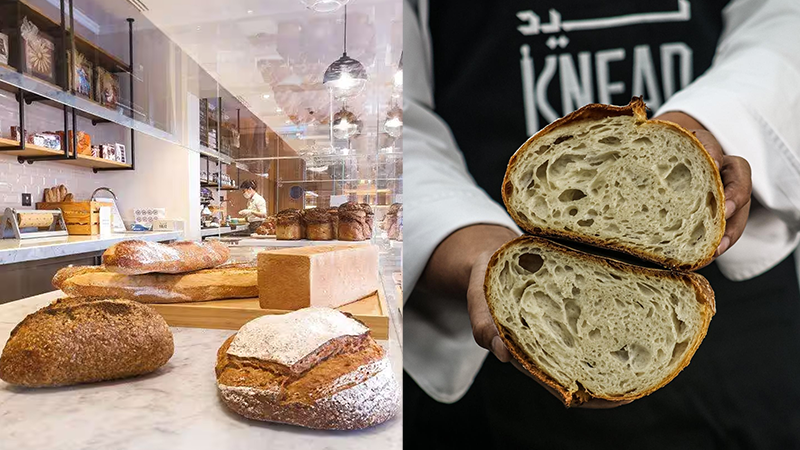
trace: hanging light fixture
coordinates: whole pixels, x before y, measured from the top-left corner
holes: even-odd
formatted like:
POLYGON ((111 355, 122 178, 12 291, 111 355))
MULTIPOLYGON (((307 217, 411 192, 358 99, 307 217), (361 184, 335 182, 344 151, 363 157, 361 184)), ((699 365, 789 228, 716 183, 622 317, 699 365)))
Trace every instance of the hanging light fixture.
POLYGON ((362 124, 352 112, 346 109, 345 106, 334 115, 333 125, 332 123, 333 136, 338 139, 349 139, 361 133, 362 124))
POLYGON ((300 0, 307 8, 312 10, 316 12, 332 12, 337 10, 341 7, 347 4, 349 0, 300 0))
POLYGON ((326 70, 323 77, 323 83, 333 93, 334 97, 341 98, 352 97, 360 93, 364 89, 367 79, 366 69, 361 62, 347 56, 347 8, 345 4, 344 13, 344 48, 343 55, 329 66, 326 70))
POLYGON ((394 88, 397 93, 401 93, 403 86, 403 65, 402 61, 403 55, 401 51, 401 55, 397 70, 393 78, 393 84, 394 88))
POLYGON ((390 136, 394 138, 399 138, 402 134, 403 120, 402 122, 403 111, 398 105, 394 105, 387 113, 387 118, 384 124, 384 131, 390 136))

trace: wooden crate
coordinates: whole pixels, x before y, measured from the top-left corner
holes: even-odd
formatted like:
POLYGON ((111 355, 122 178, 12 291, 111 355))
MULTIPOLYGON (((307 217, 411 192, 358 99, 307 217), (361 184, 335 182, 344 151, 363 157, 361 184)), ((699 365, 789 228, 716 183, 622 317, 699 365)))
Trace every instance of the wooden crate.
MULTIPOLYGON (((169 325, 177 327, 204 328, 237 330, 247 322, 263 315, 272 314, 282 314, 290 312, 286 310, 261 309, 258 297, 249 299, 236 299, 201 302, 166 304, 150 304, 153 308, 161 314, 169 325)), ((383 292, 378 293, 347 305, 342 306, 337 309, 351 314, 371 329, 372 335, 375 339, 387 340, 389 335, 389 312, 383 292)))
POLYGON ((88 201, 83 201, 79 202, 39 202, 35 205, 37 209, 53 210, 58 209, 62 211, 69 235, 95 235, 100 233, 100 216, 99 211, 101 206, 106 206, 113 207, 112 203, 88 201))

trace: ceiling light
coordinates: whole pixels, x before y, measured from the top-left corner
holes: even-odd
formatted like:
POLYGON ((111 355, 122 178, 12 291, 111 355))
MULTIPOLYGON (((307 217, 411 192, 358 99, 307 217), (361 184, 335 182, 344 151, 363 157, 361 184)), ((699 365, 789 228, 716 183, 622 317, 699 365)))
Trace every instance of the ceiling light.
POLYGON ((276 113, 280 113, 284 111, 279 107, 275 109, 276 113))
POLYGON ((253 10, 247 10, 247 14, 253 14, 253 10))
POLYGON ((364 89, 367 79, 366 69, 361 62, 347 56, 347 8, 345 5, 344 16, 344 44, 343 55, 329 66, 326 70, 323 77, 323 84, 330 89, 334 96, 338 98, 351 97, 357 95, 364 89))
POLYGON ((262 97, 265 99, 267 99, 271 96, 268 94, 263 94, 262 97))
POLYGON ((384 124, 384 131, 390 136, 396 138, 400 137, 402 134, 402 130, 403 124, 402 117, 403 113, 401 108, 397 105, 396 105, 391 108, 387 114, 387 118, 384 124))
POLYGON ((337 10, 341 7, 347 4, 349 0, 300 0, 307 8, 312 10, 316 12, 332 12, 337 10))
POLYGON ((361 132, 362 124, 353 113, 343 107, 340 111, 335 114, 332 126, 333 136, 338 139, 349 139, 357 135, 361 132))

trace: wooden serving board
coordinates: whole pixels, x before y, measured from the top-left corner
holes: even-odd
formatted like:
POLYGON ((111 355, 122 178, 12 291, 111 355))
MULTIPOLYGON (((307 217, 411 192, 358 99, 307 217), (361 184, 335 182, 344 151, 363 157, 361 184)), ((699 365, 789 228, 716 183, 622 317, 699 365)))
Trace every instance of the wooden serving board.
MULTIPOLYGON (((247 322, 263 315, 270 314, 283 314, 291 311, 286 310, 260 309, 258 297, 248 299, 236 299, 186 303, 162 304, 153 304, 149 305, 159 312, 170 326, 181 327, 221 329, 237 330, 247 322)), ((377 293, 350 304, 339 307, 338 309, 351 314, 370 328, 375 339, 386 340, 389 335, 389 318, 388 307, 383 293, 380 289, 377 293)))

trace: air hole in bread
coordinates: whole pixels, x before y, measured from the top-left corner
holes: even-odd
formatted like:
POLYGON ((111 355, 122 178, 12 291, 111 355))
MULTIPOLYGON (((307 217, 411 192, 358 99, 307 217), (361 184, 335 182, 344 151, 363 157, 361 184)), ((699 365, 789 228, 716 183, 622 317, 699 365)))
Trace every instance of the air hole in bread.
POLYGON ((519 256, 518 261, 519 266, 528 272, 532 274, 538 272, 542 267, 544 263, 544 259, 540 255, 532 253, 525 253, 519 256))
POLYGON ((624 347, 620 349, 619 350, 610 352, 610 354, 616 358, 621 362, 625 364, 629 361, 630 357, 628 352, 627 347, 624 347))
POLYGON ((581 313, 581 309, 575 300, 571 299, 565 301, 564 309, 566 314, 567 322, 569 328, 573 334, 577 334, 577 322, 579 318, 581 313))
POLYGON ((688 342, 683 342, 676 344, 673 350, 671 358, 669 364, 671 366, 682 359, 682 355, 683 355, 687 348, 689 343, 688 342))
POLYGON ((615 234, 618 234, 620 231, 619 227, 616 225, 612 223, 610 223, 606 226, 606 230, 611 232, 615 234))
POLYGON ((549 162, 550 161, 544 161, 536 170, 536 176, 542 184, 547 183, 547 170, 549 162))
POLYGON ((585 365, 589 367, 590 368, 594 368, 594 365, 591 363, 587 361, 583 361, 585 365))
POLYGON ((661 209, 660 209, 658 213, 660 218, 662 219, 666 218, 667 214, 667 210, 663 208, 661 209))
POLYGON ((706 203, 709 208, 711 213, 712 219, 716 219, 717 209, 717 201, 715 196, 713 192, 709 192, 708 194, 706 203))
POLYGON ((627 347, 630 354, 631 366, 635 369, 643 369, 648 366, 652 358, 652 354, 650 350, 646 347, 640 344, 633 344, 627 347))
POLYGON ((583 142, 582 142, 576 146, 571 149, 575 150, 582 149, 586 147, 586 144, 583 142))
POLYGON ((588 161, 591 166, 596 166, 615 161, 620 158, 620 153, 617 151, 611 151, 592 156, 587 159, 587 163, 588 161))
POLYGON ((555 218, 560 218, 561 212, 558 210, 553 210, 552 213, 552 217, 555 218))
POLYGON ((578 209, 574 207, 570 208, 569 208, 567 212, 570 216, 574 216, 577 215, 578 211, 578 209))
POLYGON ((676 231, 680 229, 683 225, 683 219, 678 219, 677 221, 670 226, 665 228, 664 231, 676 231))
POLYGON ((634 144, 640 144, 649 146, 653 145, 653 143, 649 138, 645 137, 641 137, 633 141, 634 144))
MULTIPOLYGON (((513 185, 509 180, 504 186, 504 192, 506 196, 506 197, 510 197, 512 195, 513 191, 513 185)), ((531 187, 530 185, 529 188, 531 187)))
POLYGON ((579 226, 584 227, 589 227, 593 225, 594 221, 594 220, 590 218, 590 219, 579 220, 577 223, 579 226))
POLYGON ((704 225, 703 223, 699 223, 694 229, 691 234, 690 241, 691 245, 695 245, 705 234, 706 230, 704 225))
POLYGON ((678 160, 679 159, 675 156, 671 156, 668 160, 668 162, 673 164, 677 162, 678 160))
POLYGON ((652 296, 656 294, 655 290, 650 286, 646 284, 637 281, 637 285, 640 291, 644 294, 650 296, 652 296))
MULTIPOLYGON (((576 286, 573 286, 571 292, 573 296, 573 297, 577 297, 580 293, 580 289, 576 286)), ((569 267, 568 265, 567 267, 569 267)))
POLYGON ((569 170, 569 166, 575 164, 579 161, 583 161, 586 157, 584 155, 568 154, 563 154, 554 161, 550 168, 550 175, 555 177, 559 177, 566 174, 569 170))
POLYGON ((571 135, 561 135, 563 136, 559 136, 554 142, 554 145, 556 145, 573 138, 573 136, 571 135))
POLYGON ((599 329, 595 328, 595 329, 590 330, 588 334, 589 338, 595 340, 601 338, 601 333, 599 329))
POLYGON ((540 155, 544 153, 550 149, 550 146, 548 145, 541 145, 538 150, 535 151, 536 154, 540 155))
POLYGON ((679 318, 676 311, 672 310, 672 317, 673 325, 675 333, 676 340, 682 339, 687 327, 686 323, 679 318))
POLYGON ((520 320, 520 324, 521 323, 523 327, 530 329, 530 327, 527 322, 522 315, 519 316, 520 320))
POLYGON ((586 197, 586 194, 582 191, 578 189, 568 189, 564 191, 559 195, 559 201, 564 202, 570 202, 579 200, 586 197))
POLYGON ((658 188, 657 192, 661 195, 664 195, 666 192, 667 191, 663 188, 658 188))
POLYGON ((597 141, 601 143, 609 145, 620 145, 621 143, 621 139, 615 136, 607 136, 597 141))
POLYGON ((609 275, 613 278, 617 280, 621 281, 623 278, 612 272, 610 272, 609 275))
POLYGON ((572 348, 574 345, 574 337, 563 323, 553 320, 548 320, 548 325, 555 336, 567 347, 572 348))
POLYGON ((690 187, 692 179, 692 174, 689 168, 685 164, 681 163, 673 168, 667 176, 665 180, 669 186, 673 191, 680 192, 690 187))
POLYGON ((650 316, 651 318, 654 312, 654 309, 652 308, 650 308, 646 316, 646 318, 648 318, 649 320, 650 316))

